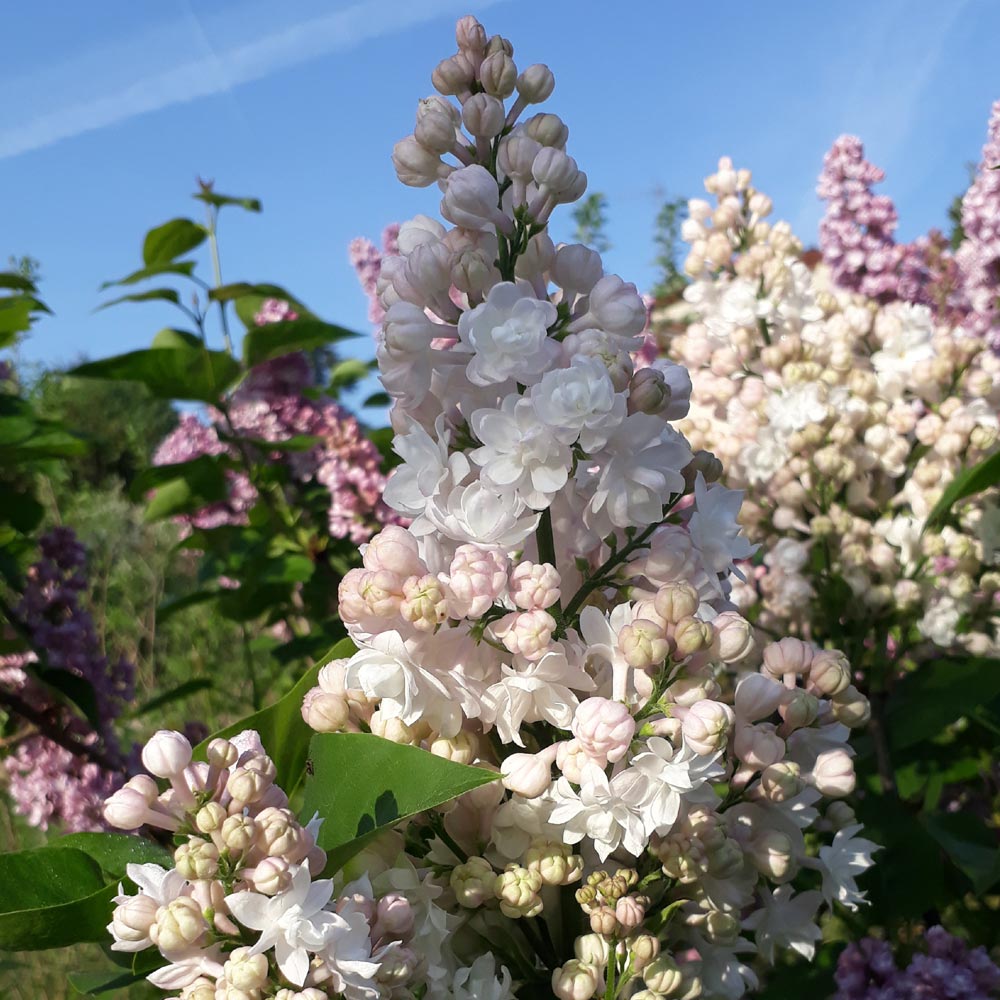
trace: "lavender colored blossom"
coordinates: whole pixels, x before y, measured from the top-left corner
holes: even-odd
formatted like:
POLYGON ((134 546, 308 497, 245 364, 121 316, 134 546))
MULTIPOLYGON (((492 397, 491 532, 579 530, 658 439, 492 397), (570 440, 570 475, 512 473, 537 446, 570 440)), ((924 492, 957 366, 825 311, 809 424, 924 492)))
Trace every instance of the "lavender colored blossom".
POLYGON ((398 223, 392 223, 385 227, 382 234, 382 247, 381 251, 371 240, 360 236, 349 243, 349 256, 362 288, 369 300, 368 320, 376 327, 380 327, 385 314, 377 298, 376 286, 381 270, 383 257, 398 255, 398 235, 400 227, 398 223))
POLYGON ((96 729, 58 702, 24 669, 37 660, 34 651, 0 659, 0 686, 30 708, 39 731, 28 732, 5 762, 9 792, 15 808, 32 825, 44 829, 57 822, 67 831, 104 829, 101 813, 102 800, 121 783, 123 758, 112 724, 134 693, 134 665, 123 658, 111 661, 103 654, 91 615, 82 602, 87 588, 85 550, 71 530, 60 526, 40 537, 40 557, 27 571, 24 592, 14 611, 17 621, 48 669, 65 671, 87 681, 93 691, 97 710, 96 729))
POLYGON ((976 177, 963 199, 961 216, 964 239, 955 255, 971 310, 965 325, 969 332, 989 338, 995 350, 1000 346, 1000 170, 996 169, 1000 163, 1000 100, 993 104, 986 142, 976 177))
POLYGON ((868 937, 848 946, 840 956, 835 977, 838 991, 834 1000, 986 1000, 997 995, 1000 988, 1000 969, 991 961, 984 947, 971 949, 961 940, 936 925, 927 931, 923 943, 925 950, 916 952, 906 969, 900 969, 887 942, 868 937))

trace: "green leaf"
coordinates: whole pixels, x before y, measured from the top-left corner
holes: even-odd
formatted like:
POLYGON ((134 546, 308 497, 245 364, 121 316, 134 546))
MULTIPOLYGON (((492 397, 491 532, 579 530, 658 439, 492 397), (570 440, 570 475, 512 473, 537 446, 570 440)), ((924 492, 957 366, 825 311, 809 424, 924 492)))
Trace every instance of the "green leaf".
POLYGON ((940 659, 905 676, 893 692, 889 706, 888 732, 891 751, 896 752, 936 736, 946 727, 978 705, 987 704, 1000 694, 1000 660, 974 657, 959 659, 940 659))
POLYGON ((311 741, 304 804, 301 815, 307 819, 317 812, 324 818, 318 842, 328 853, 328 870, 336 871, 382 831, 403 819, 451 800, 465 792, 499 778, 497 773, 486 769, 458 764, 415 747, 401 745, 372 734, 356 733, 316 734, 311 741))
POLYGON ((947 515, 955 503, 969 496, 983 491, 1000 483, 1000 452, 995 452, 976 465, 959 471, 947 486, 926 520, 923 530, 936 523, 947 515))
POLYGON ((70 973, 67 977, 69 983, 81 996, 103 996, 126 988, 144 979, 145 975, 126 972, 112 974, 104 973, 70 973))
POLYGON ((209 188, 203 187, 201 191, 193 195, 193 197, 218 208, 229 206, 240 207, 250 212, 259 213, 262 208, 260 200, 255 198, 229 196, 216 193, 209 188))
POLYGON ((140 501, 152 490, 179 478, 186 478, 196 482, 207 477, 215 480, 216 476, 224 482, 225 456, 211 455, 202 455, 195 458, 182 462, 151 466, 143 470, 135 479, 129 489, 129 495, 133 500, 140 501))
POLYGON ((157 621, 161 624, 177 614, 188 608, 214 600, 219 596, 219 589, 202 589, 182 596, 165 600, 157 608, 157 621))
POLYGON ((244 360, 248 367, 253 367, 265 361, 301 350, 311 350, 344 339, 361 336, 342 327, 312 318, 301 318, 249 328, 242 343, 244 360))
POLYGON ((63 947, 79 942, 104 940, 111 911, 111 898, 116 894, 116 885, 105 885, 100 864, 78 848, 47 847, 32 850, 0 854, 0 937, 0 949, 14 951, 63 947))
POLYGON ((153 863, 165 867, 172 867, 172 853, 149 839, 134 835, 111 833, 82 832, 67 835, 53 840, 47 849, 59 849, 70 848, 81 851, 93 859, 108 876, 115 880, 124 878, 127 865, 153 863))
POLYGON ((4 271, 0 273, 0 288, 10 289, 19 291, 34 292, 36 287, 33 281, 19 272, 13 271, 4 271))
POLYGON ((165 706, 184 699, 200 691, 211 688, 215 685, 210 678, 193 678, 166 691, 151 699, 135 710, 134 717, 140 717, 165 706))
POLYGON ((129 285, 163 275, 175 275, 189 277, 193 274, 196 264, 192 261, 173 261, 142 268, 129 274, 125 278, 104 282, 99 286, 102 291, 115 286, 129 285))
POLYGON ((195 248, 205 241, 208 234, 205 227, 185 218, 177 218, 149 231, 145 238, 142 251, 144 264, 147 268, 174 262, 177 258, 195 248))
POLYGON ((389 407, 393 403, 391 398, 385 391, 380 391, 372 394, 365 399, 362 405, 365 407, 389 407))
POLYGON ((134 303, 158 300, 167 301, 178 305, 180 300, 177 290, 166 288, 158 288, 143 292, 126 295, 113 299, 98 306, 95 311, 99 311, 121 303, 134 303))
POLYGON ((969 878, 977 895, 985 895, 1000 879, 1000 850, 997 846, 995 837, 980 819, 969 813, 938 813, 921 815, 921 823, 941 847, 955 866, 969 878))
POLYGON ((315 686, 320 668, 331 660, 352 655, 356 648, 350 640, 346 639, 338 643, 315 665, 307 671, 284 697, 270 706, 223 729, 209 737, 196 748, 195 753, 199 759, 203 759, 209 743, 214 738, 229 738, 245 730, 256 730, 265 748, 275 764, 277 773, 276 782, 289 796, 296 789, 304 774, 310 739, 314 732, 304 722, 301 715, 301 705, 306 692, 315 686))
POLYGON ((184 348, 188 347, 200 350, 204 348, 204 343, 197 335, 189 331, 179 330, 172 328, 164 328, 155 335, 151 343, 151 348, 155 349, 172 348, 184 348))
POLYGON ((239 365, 228 353, 200 348, 179 346, 136 351, 81 365, 68 373, 77 377, 106 379, 116 381, 134 381, 143 383, 155 398, 193 400, 211 403, 216 402, 229 386, 233 384, 242 372, 239 365))
POLYGON ((347 387, 366 377, 369 373, 369 366, 366 362, 359 359, 347 359, 334 366, 330 376, 330 387, 336 390, 347 387))
POLYGON ((94 688, 90 682, 81 676, 59 668, 46 668, 38 671, 38 677, 47 686, 56 692, 64 700, 68 701, 79 710, 95 729, 101 726, 101 717, 94 688))

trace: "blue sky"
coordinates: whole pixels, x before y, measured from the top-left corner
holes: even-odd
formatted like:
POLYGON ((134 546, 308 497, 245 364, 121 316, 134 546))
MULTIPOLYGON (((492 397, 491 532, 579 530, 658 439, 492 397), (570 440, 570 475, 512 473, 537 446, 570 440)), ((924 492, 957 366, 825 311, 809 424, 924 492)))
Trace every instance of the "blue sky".
MULTIPOLYGON (((95 315, 99 283, 137 267, 142 234, 159 221, 200 210, 189 198, 196 175, 215 178, 218 190, 262 199, 264 215, 228 214, 222 228, 225 278, 285 284, 324 317, 366 331, 366 306, 347 261, 346 245, 355 234, 377 236, 386 222, 437 209, 437 191, 407 189, 396 181, 389 157, 394 141, 411 131, 416 100, 430 92, 430 69, 453 50, 453 20, 468 11, 513 41, 517 63, 547 62, 556 75, 556 92, 545 107, 568 121, 571 153, 611 204, 609 267, 643 288, 653 279, 652 221, 665 193, 694 195, 722 153, 753 170, 755 180, 808 243, 821 213, 813 192, 823 153, 838 134, 847 130, 863 137, 869 157, 889 172, 884 189, 898 204, 904 238, 944 223, 947 203, 966 183, 965 163, 978 159, 991 102, 1000 96, 995 56, 1000 7, 994 0, 869 0, 682 3, 671 0, 457 0, 301 0, 282 4, 256 0, 101 0, 97 5, 65 0, 37 0, 4 12, 5 54, 0 76, 5 101, 0 123, 1 254, 29 254, 42 261, 44 296, 55 311, 22 348, 24 360, 55 364, 143 347, 158 328, 178 321, 167 307, 128 305, 95 315)), ((553 224, 557 239, 572 229, 566 212, 553 224)))

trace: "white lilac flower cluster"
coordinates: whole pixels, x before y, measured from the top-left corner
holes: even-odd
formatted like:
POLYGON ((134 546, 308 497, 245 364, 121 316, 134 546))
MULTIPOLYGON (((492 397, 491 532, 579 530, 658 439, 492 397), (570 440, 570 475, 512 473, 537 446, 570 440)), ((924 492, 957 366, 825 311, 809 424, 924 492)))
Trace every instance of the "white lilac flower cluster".
POLYGON ((718 485, 719 461, 691 446, 670 423, 687 413, 690 384, 684 368, 666 362, 635 370, 647 310, 634 286, 604 271, 599 255, 581 245, 554 246, 545 229, 553 206, 580 198, 586 179, 565 149, 568 128, 553 114, 521 115, 554 89, 548 67, 515 68, 511 45, 469 17, 458 22, 458 52, 434 70, 435 95, 420 102, 415 133, 396 145, 394 160, 404 183, 442 186, 441 214, 453 228, 421 215, 398 230, 399 255, 384 258, 377 285, 385 316, 379 360, 402 462, 387 485, 385 501, 413 523, 386 527, 363 548, 363 567, 347 573, 340 589, 340 612, 359 651, 326 667, 302 706, 306 722, 321 732, 362 730, 497 771, 501 777, 434 814, 411 821, 402 855, 368 859, 372 879, 433 896, 446 917, 431 961, 446 970, 493 955, 526 995, 550 988, 559 997, 740 997, 757 982, 749 954, 769 963, 782 948, 813 955, 820 907, 838 902, 854 909, 863 897, 855 882, 874 850, 841 800, 855 785, 848 733, 868 716, 843 655, 790 637, 758 648, 750 625, 729 602, 734 562, 753 553, 736 522, 741 494, 718 485))
POLYGON ((727 483, 748 490, 741 518, 751 538, 767 546, 755 588, 741 587, 735 596, 744 610, 760 601, 761 625, 809 636, 818 574, 842 577, 865 615, 893 621, 889 647, 962 646, 981 655, 997 650, 1000 526, 996 489, 961 503, 956 525, 927 525, 927 518, 955 473, 997 450, 1000 361, 984 338, 936 321, 929 307, 898 301, 883 304, 833 286, 823 264, 811 270, 802 259, 801 246, 785 222, 769 223, 771 199, 752 187, 750 173, 723 159, 704 185, 715 201, 692 200, 682 234, 691 247, 685 268, 692 281, 684 295, 682 330, 661 330, 669 356, 688 365, 693 383, 690 412, 680 426, 694 446, 712 449, 725 464, 727 483))
POLYGON ((128 895, 120 885, 109 930, 114 940, 112 950, 133 953, 156 948, 164 963, 146 978, 155 985, 186 1000, 324 1000, 331 996, 360 1000, 389 996, 396 984, 417 982, 421 965, 413 950, 415 914, 405 896, 392 890, 377 894, 365 876, 334 892, 333 880, 316 878, 326 864, 326 854, 316 846, 317 819, 302 827, 289 807, 286 794, 274 783, 275 767, 253 730, 210 743, 206 762, 193 762, 191 745, 179 732, 161 731, 153 736, 141 753, 147 773, 132 778, 106 801, 104 814, 109 825, 127 830, 145 827, 170 834, 174 848, 174 868, 168 869, 152 863, 127 865, 127 877, 140 891, 128 895), (162 792, 156 778, 168 782, 162 792))

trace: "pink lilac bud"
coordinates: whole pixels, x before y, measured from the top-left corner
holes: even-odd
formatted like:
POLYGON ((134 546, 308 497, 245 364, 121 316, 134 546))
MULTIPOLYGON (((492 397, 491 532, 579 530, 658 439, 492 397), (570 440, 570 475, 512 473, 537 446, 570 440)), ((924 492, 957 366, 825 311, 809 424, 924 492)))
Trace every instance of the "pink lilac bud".
POLYGON ((779 713, 784 721, 781 732, 786 735, 793 730, 809 726, 816 720, 819 710, 819 703, 816 697, 801 689, 793 690, 779 708, 779 713))
POLYGON ((103 812, 104 819, 110 826, 124 830, 135 830, 150 820, 150 808, 145 797, 136 790, 128 788, 122 788, 111 795, 104 803, 103 812))
POLYGON ((116 940, 113 950, 129 952, 142 950, 150 945, 149 932, 156 915, 158 904, 148 895, 141 893, 135 896, 129 897, 115 908, 108 930, 116 940))
POLYGON ((408 621, 421 631, 432 631, 447 618, 448 608, 443 586, 436 576, 428 574, 420 577, 414 576, 407 579, 403 585, 403 599, 400 606, 400 613, 404 620, 408 621))
POLYGON ((152 774, 162 778, 172 778, 180 774, 191 761, 192 749, 188 740, 179 732, 161 730, 153 735, 144 747, 141 755, 144 767, 152 774))
POLYGON ((623 627, 618 634, 618 646, 629 665, 638 670, 646 670, 664 661, 670 652, 670 646, 663 630, 654 622, 643 619, 636 619, 629 625, 623 627))
POLYGON ((498 549, 491 549, 465 543, 458 548, 449 568, 448 588, 451 596, 449 603, 451 612, 455 617, 467 617, 473 619, 481 617, 503 592, 506 586, 509 562, 507 556, 498 549))
POLYGON ((505 124, 505 113, 503 105, 497 98, 485 93, 478 93, 468 99, 463 106, 462 115, 463 122, 472 136, 477 138, 492 139, 501 132, 505 124))
POLYGON ((589 293, 603 274, 602 262, 599 254, 582 244, 568 244, 558 248, 553 262, 552 275, 553 281, 568 292, 574 292, 584 295, 589 293))
POLYGON ((771 716, 786 699, 789 695, 788 688, 767 674, 748 674, 741 679, 737 686, 735 698, 735 709, 737 717, 744 723, 753 723, 771 716))
POLYGON ((778 884, 788 881, 795 876, 798 869, 795 860, 792 842, 788 835, 778 830, 762 830, 747 844, 747 852, 751 860, 760 873, 778 884))
POLYGON ((753 629, 750 623, 736 612, 723 612, 713 620, 716 636, 715 648, 720 659, 727 664, 735 664, 746 658, 755 648, 753 629))
POLYGON ((590 293, 589 304, 589 311, 599 329, 622 336, 635 336, 642 332, 647 323, 647 312, 645 304, 634 285, 626 282, 616 275, 607 275, 598 281, 590 293))
POLYGON ((589 758, 578 740, 572 739, 557 744, 556 765, 565 777, 574 784, 579 784, 582 779, 582 771, 589 758))
POLYGON ((581 174, 575 160, 558 147, 541 147, 532 164, 532 176, 536 183, 561 200, 563 196, 574 190, 581 174))
POLYGON ((536 141, 543 146, 565 148, 569 135, 569 129, 557 115, 549 113, 539 113, 526 120, 523 124, 524 134, 536 141))
POLYGON ((466 862, 455 867, 450 875, 450 885, 459 904, 467 908, 476 908, 495 896, 493 890, 496 880, 496 874, 491 864, 483 857, 473 856, 466 862))
POLYGON ((775 763, 764 769, 760 777, 760 792, 768 801, 779 803, 794 797, 802 790, 803 785, 799 765, 791 761, 782 760, 775 763))
POLYGON ((528 67, 517 77, 516 86, 520 98, 527 104, 535 104, 544 102, 553 92, 555 83, 553 74, 549 67, 543 64, 535 64, 528 67))
POLYGON ((439 156, 434 154, 418 142, 412 134, 397 142, 393 148, 392 159, 398 178, 404 185, 416 187, 427 187, 445 175, 447 171, 439 156))
POLYGON ((452 116, 434 108, 419 116, 413 134, 418 143, 430 153, 439 156, 450 151, 456 142, 456 131, 455 122, 452 116))
POLYGON ((814 653, 813 648, 807 643, 793 637, 785 637, 777 642, 768 644, 763 651, 764 670, 775 677, 781 677, 787 674, 799 674, 807 672, 811 665, 814 653))
POLYGON ((265 857, 253 870, 247 869, 244 873, 244 877, 251 881, 256 891, 266 895, 275 895, 285 890, 291 883, 292 875, 288 861, 279 857, 265 857))
POLYGON ((576 959, 572 959, 552 972, 552 991, 557 1000, 589 1000, 594 997, 603 979, 595 968, 576 959))
POLYGON ((841 694, 850 685, 850 669, 846 657, 837 650, 821 651, 814 656, 809 669, 808 686, 818 695, 829 698, 841 694))
POLYGON ((482 165, 474 164, 455 170, 447 179, 440 210, 442 215, 457 226, 474 230, 481 230, 495 226, 505 233, 511 232, 512 222, 497 207, 499 195, 496 179, 482 165))
POLYGON ((208 744, 206 758, 210 766, 219 769, 226 769, 235 764, 239 754, 238 750, 230 741, 223 739, 214 739, 208 744))
POLYGON ((230 853, 237 855, 243 854, 254 844, 257 834, 256 821, 251 817, 240 814, 230 816, 223 822, 220 832, 220 839, 230 853))
POLYGON ((474 79, 475 71, 473 64, 466 53, 460 53, 441 61, 432 73, 432 84, 439 93, 445 96, 461 96, 469 90, 474 79))
POLYGON ((669 407, 671 400, 671 391, 660 371, 648 366, 636 372, 630 381, 628 402, 629 412, 640 412, 650 414, 661 414, 669 407))
POLYGON ((683 974, 674 959, 668 955, 659 955, 643 972, 643 979, 649 989, 658 996, 667 997, 675 995, 681 986, 683 979, 683 974))
POLYGON ((509 589, 511 598, 518 607, 527 610, 545 609, 556 603, 560 598, 560 589, 561 579, 556 567, 548 563, 540 563, 522 562, 517 565, 510 576, 509 589))
POLYGON ((464 53, 477 56, 481 59, 485 53, 487 42, 486 32, 482 24, 473 15, 466 15, 459 19, 456 25, 456 42, 459 50, 464 53))
POLYGON ((591 697, 580 703, 576 710, 571 728, 580 746, 590 759, 602 766, 606 763, 615 763, 626 754, 635 733, 635 721, 625 704, 598 697, 591 697))
POLYGON ((762 723, 763 724, 739 726, 735 731, 734 749, 737 756, 745 765, 756 770, 761 770, 783 759, 785 752, 785 742, 777 734, 773 724, 762 723))
POLYGON ((529 660, 536 660, 541 658, 549 648, 556 625, 556 621, 548 612, 541 610, 516 612, 505 616, 493 625, 493 632, 511 653, 518 654, 529 660))
POLYGON ((542 911, 542 901, 539 894, 542 887, 541 877, 537 873, 511 863, 503 874, 496 876, 493 893, 500 902, 501 913, 512 919, 535 916, 542 911))
POLYGON ((227 782, 227 790, 234 800, 246 804, 257 802, 262 798, 270 788, 272 783, 266 776, 258 771, 239 766, 231 774, 227 782))
POLYGON ((510 97, 513 93, 518 79, 517 68, 512 58, 505 51, 497 51, 486 57, 480 67, 479 73, 480 83, 486 93, 502 100, 510 97))
POLYGON ((654 598, 654 605, 658 614, 668 623, 677 623, 684 619, 692 616, 697 612, 700 602, 698 594, 689 584, 668 584, 660 588, 654 598))
POLYGON ((254 991, 262 989, 267 984, 268 976, 268 956, 264 954, 252 955, 250 947, 241 947, 232 951, 224 966, 224 975, 226 982, 241 991, 254 991))
POLYGON ((682 619, 672 626, 672 635, 677 659, 682 659, 710 648, 714 639, 714 631, 710 623, 702 621, 692 616, 682 619))
POLYGON ((317 732, 326 733, 341 732, 346 728, 350 720, 350 710, 345 696, 326 693, 320 687, 313 687, 304 697, 301 709, 302 716, 307 725, 317 732))
POLYGON ((609 937, 617 933, 619 926, 615 909, 611 906, 603 904, 591 909, 589 915, 591 928, 594 933, 609 937))
POLYGON ((846 689, 831 699, 830 706, 833 715, 836 720, 851 729, 858 728, 866 725, 871 717, 871 707, 867 698, 851 684, 846 689))
POLYGON ((734 721, 734 714, 730 707, 720 702, 709 700, 697 701, 682 718, 682 729, 685 741, 696 753, 705 755, 714 753, 722 748, 725 744, 734 721))
POLYGON ((536 798, 544 793, 552 784, 551 767, 558 751, 555 744, 536 754, 516 753, 505 758, 501 764, 502 784, 508 789, 526 798, 536 798))
POLYGON ((150 930, 150 939, 162 952, 181 951, 198 945, 205 935, 208 929, 199 904, 191 896, 183 896, 158 909, 155 920, 150 930))
POLYGON ((852 793, 855 787, 856 779, 853 762, 849 754, 844 749, 832 749, 820 753, 817 757, 810 776, 811 782, 820 793, 831 798, 842 798, 852 793))
POLYGON ((390 893, 378 900, 372 934, 374 940, 386 937, 401 939, 408 939, 414 928, 415 918, 412 906, 406 897, 400 893, 390 893))
POLYGON ((421 575, 427 571, 425 566, 419 555, 416 539, 408 530, 397 525, 386 525, 380 532, 372 537, 365 548, 363 557, 365 568, 375 570, 386 570, 404 579, 413 575, 421 575))
POLYGON ((615 914, 618 922, 626 932, 630 932, 641 925, 646 915, 645 907, 636 896, 630 895, 618 899, 615 906, 615 914))

